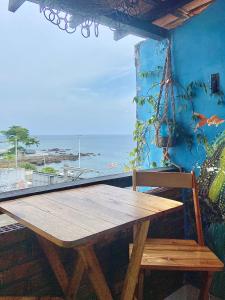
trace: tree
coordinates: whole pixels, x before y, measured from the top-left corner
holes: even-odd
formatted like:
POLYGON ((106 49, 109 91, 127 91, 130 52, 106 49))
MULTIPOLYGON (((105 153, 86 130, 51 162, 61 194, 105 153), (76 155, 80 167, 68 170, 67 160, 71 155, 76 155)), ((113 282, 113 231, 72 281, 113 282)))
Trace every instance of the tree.
POLYGON ((39 143, 38 139, 35 138, 30 136, 29 130, 20 126, 14 125, 10 127, 9 128, 9 129, 4 131, 0 131, 0 133, 4 135, 9 143, 13 146, 12 147, 10 150, 11 154, 15 152, 15 148, 16 142, 19 150, 24 150, 24 146, 38 145, 39 143))
POLYGON ((57 174, 57 170, 52 167, 45 167, 41 169, 41 172, 47 174, 57 174))
POLYGON ((24 169, 33 171, 37 171, 37 169, 36 165, 33 164, 28 162, 23 162, 19 164, 20 168, 24 168, 24 169))

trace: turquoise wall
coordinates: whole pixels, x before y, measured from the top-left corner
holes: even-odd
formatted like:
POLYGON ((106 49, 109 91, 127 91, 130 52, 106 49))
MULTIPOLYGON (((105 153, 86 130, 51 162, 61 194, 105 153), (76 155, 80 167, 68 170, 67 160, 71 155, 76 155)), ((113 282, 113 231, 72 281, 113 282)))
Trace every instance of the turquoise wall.
MULTIPOLYGON (((173 72, 175 80, 181 86, 185 87, 192 81, 203 81, 210 86, 211 73, 220 73, 221 90, 225 92, 225 0, 218 0, 205 11, 201 14, 193 18, 182 26, 172 32, 172 42, 173 72)), ((204 146, 198 143, 194 131, 194 124, 190 107, 187 102, 187 110, 184 110, 184 102, 176 96, 176 101, 177 121, 183 125, 189 133, 194 135, 194 144, 190 152, 187 145, 180 137, 175 147, 170 150, 170 154, 173 161, 188 171, 200 165, 204 161, 206 156, 204 146)), ((139 72, 154 70, 158 65, 163 66, 165 57, 165 48, 166 41, 159 42, 152 40, 148 40, 137 45, 136 52, 137 57, 136 61, 137 69, 137 91, 138 95, 145 95, 153 80, 139 78, 139 72)), ((204 94, 206 93, 198 89, 198 95, 193 99, 196 112, 209 116, 216 115, 221 118, 225 118, 225 105, 217 105, 217 98, 204 94)), ((209 141, 212 142, 218 134, 225 130, 225 123, 217 127, 213 126, 206 126, 202 128, 209 141)), ((162 166, 162 150, 150 143, 151 153, 151 160, 162 166)), ((144 105, 146 106, 137 108, 137 118, 144 121, 151 113, 149 105, 144 105)), ((176 95, 183 93, 181 88, 177 85, 176 95)), ((146 160, 145 167, 149 165, 146 160)), ((153 81, 161 80, 156 78, 153 81)))
MULTIPOLYGON (((225 0, 218 0, 198 16, 194 17, 179 28, 175 29, 171 34, 173 77, 176 84, 175 90, 176 98, 176 120, 193 138, 194 144, 190 150, 182 134, 176 141, 176 145, 169 150, 172 161, 187 171, 194 170, 199 174, 200 199, 205 237, 207 243, 220 259, 225 262, 225 123, 218 126, 205 126, 196 132, 194 130, 197 122, 192 119, 193 114, 189 100, 183 100, 178 96, 184 93, 182 87, 186 87, 191 81, 201 81, 210 86, 211 74, 220 73, 220 90, 225 93, 225 0), (213 151, 207 154, 206 147, 197 140, 197 133, 205 134, 213 151)), ((153 83, 160 82, 162 74, 147 78, 140 78, 140 73, 156 70, 158 66, 163 67, 166 54, 167 41, 160 42, 152 40, 148 40, 137 45, 136 50, 137 84, 137 96, 146 96, 153 83)), ((209 117, 216 115, 221 119, 225 119, 225 104, 217 105, 218 98, 205 93, 202 89, 196 89, 197 94, 193 99, 194 111, 209 117)), ((147 137, 148 144, 145 148, 145 158, 149 148, 151 162, 156 162, 158 166, 162 166, 162 149, 154 146, 154 138, 147 137)), ((225 300, 225 272, 220 272, 215 275, 212 287, 213 294, 225 300)), ((146 121, 152 114, 152 109, 148 103, 143 106, 137 106, 137 120, 146 121)), ((186 212, 186 233, 191 235, 192 229, 191 223, 186 212)), ((147 168, 152 166, 146 158, 142 167, 147 168)), ((156 95, 159 91, 159 85, 150 92, 156 95)))

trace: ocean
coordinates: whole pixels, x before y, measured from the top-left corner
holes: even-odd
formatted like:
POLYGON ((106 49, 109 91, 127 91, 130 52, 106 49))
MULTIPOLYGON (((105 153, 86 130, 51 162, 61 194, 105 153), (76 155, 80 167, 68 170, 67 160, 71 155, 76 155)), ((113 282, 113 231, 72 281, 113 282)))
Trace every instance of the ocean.
MULTIPOLYGON (((114 174, 124 172, 125 167, 129 162, 129 154, 135 145, 131 135, 70 135, 40 135, 36 136, 40 142, 39 147, 33 146, 29 149, 35 149, 37 153, 44 154, 50 149, 57 148, 61 150, 66 150, 67 153, 77 154, 79 150, 79 139, 80 141, 80 153, 94 153, 95 156, 81 157, 81 168, 86 168, 92 170, 86 174, 85 177, 93 177, 114 174)), ((64 161, 60 163, 48 164, 59 171, 63 171, 63 167, 66 165, 70 167, 79 167, 79 161, 64 161)), ((6 147, 4 144, 0 144, 0 148, 6 147)))

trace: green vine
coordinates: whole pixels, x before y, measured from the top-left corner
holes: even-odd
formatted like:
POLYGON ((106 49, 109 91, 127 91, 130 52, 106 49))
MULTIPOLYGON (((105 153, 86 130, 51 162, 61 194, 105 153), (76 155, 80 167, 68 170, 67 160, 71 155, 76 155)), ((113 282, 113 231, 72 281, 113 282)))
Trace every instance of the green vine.
POLYGON ((210 145, 204 132, 200 130, 196 133, 187 126, 176 121, 175 106, 173 86, 176 86, 178 90, 182 89, 183 92, 177 95, 177 98, 179 98, 178 113, 182 113, 191 109, 193 125, 199 120, 196 114, 194 100, 201 91, 208 95, 217 99, 217 104, 220 105, 224 104, 224 93, 220 90, 215 94, 210 93, 210 88, 205 82, 200 80, 192 81, 184 88, 172 79, 170 43, 167 49, 167 54, 164 67, 158 66, 153 70, 138 73, 139 79, 151 79, 151 84, 146 94, 134 97, 133 102, 139 107, 143 107, 145 106, 149 108, 150 117, 145 120, 136 120, 135 129, 133 134, 133 138, 136 143, 136 146, 130 154, 131 158, 130 163, 130 169, 138 168, 147 160, 149 167, 157 167, 156 162, 152 161, 150 145, 154 143, 163 149, 163 158, 162 163, 164 166, 175 165, 171 160, 168 152, 169 142, 166 146, 162 143, 161 145, 157 144, 161 126, 164 122, 167 127, 169 137, 167 137, 169 141, 176 142, 176 144, 185 143, 191 152, 195 139, 199 145, 203 145, 207 153, 211 153, 210 145), (169 119, 169 114, 173 116, 172 120, 169 119))
MULTIPOLYGON (((224 94, 222 90, 220 90, 216 93, 210 93, 210 89, 208 85, 203 81, 197 80, 199 81, 193 81, 188 84, 184 89, 184 93, 177 96, 179 99, 187 101, 190 103, 192 112, 192 118, 193 122, 195 122, 199 120, 195 113, 194 98, 196 98, 199 92, 201 91, 208 95, 217 99, 217 105, 222 105, 225 103, 224 100, 224 94)), ((199 145, 203 145, 205 149, 207 154, 210 154, 212 150, 205 134, 204 135, 203 131, 196 133, 196 139, 196 140, 199 145)), ((191 151, 192 146, 194 142, 194 137, 195 135, 189 135, 191 136, 185 138, 188 143, 188 147, 191 151)), ((179 107, 184 108, 185 112, 188 108, 188 104, 183 104, 179 107)))

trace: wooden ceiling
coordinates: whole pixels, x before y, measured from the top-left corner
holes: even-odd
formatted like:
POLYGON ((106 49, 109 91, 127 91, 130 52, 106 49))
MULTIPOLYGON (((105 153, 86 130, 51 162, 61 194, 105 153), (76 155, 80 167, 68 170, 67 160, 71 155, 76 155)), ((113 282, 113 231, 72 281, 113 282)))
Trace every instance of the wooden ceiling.
MULTIPOLYGON (((139 0, 136 8, 133 14, 131 9, 129 12, 129 17, 127 16, 127 12, 118 7, 118 3, 129 1, 132 0, 55 0, 27 0, 34 3, 44 5, 51 2, 52 8, 64 8, 62 9, 76 16, 77 12, 85 13, 87 12, 99 15, 99 22, 105 25, 112 24, 112 22, 118 22, 122 25, 121 28, 116 30, 114 36, 115 40, 118 40, 129 34, 133 34, 147 38, 159 39, 168 38, 170 30, 182 25, 186 21, 194 16, 199 14, 207 8, 210 4, 217 0, 139 0)), ((9 0, 9 10, 15 12, 26 0, 9 0)))
POLYGON ((180 7, 160 18, 153 20, 153 22, 152 23, 158 26, 162 27, 166 29, 173 29, 181 25, 190 18, 199 14, 207 8, 214 0, 194 0, 180 7))

